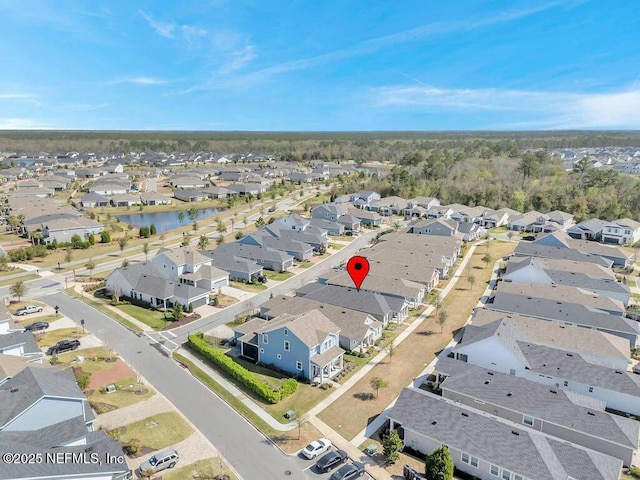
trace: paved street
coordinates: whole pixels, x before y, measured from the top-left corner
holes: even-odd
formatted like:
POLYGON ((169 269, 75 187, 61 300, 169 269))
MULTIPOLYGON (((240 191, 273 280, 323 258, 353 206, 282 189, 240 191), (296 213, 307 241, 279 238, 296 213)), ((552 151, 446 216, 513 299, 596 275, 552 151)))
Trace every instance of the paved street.
POLYGON ((376 232, 371 232, 360 237, 324 261, 275 287, 252 298, 234 305, 222 311, 164 335, 152 334, 153 338, 135 334, 97 310, 63 293, 50 293, 60 285, 50 279, 44 279, 31 282, 32 291, 45 295, 40 299, 52 306, 58 305, 61 312, 76 322, 85 319, 87 329, 108 345, 137 370, 159 391, 165 395, 221 452, 245 480, 289 478, 294 479, 319 479, 326 478, 310 468, 314 462, 284 455, 229 406, 172 361, 165 350, 156 340, 164 343, 170 350, 174 346, 185 341, 189 332, 205 329, 230 321, 234 316, 267 300, 272 292, 276 294, 286 293, 314 279, 317 275, 346 260, 373 237, 376 232))
POLYGON ((88 329, 120 355, 145 377, 153 386, 170 400, 214 445, 239 473, 245 480, 274 479, 286 478, 293 479, 317 478, 308 476, 294 458, 284 455, 229 406, 182 369, 168 357, 161 347, 147 337, 136 335, 98 311, 76 299, 60 293, 41 298, 50 305, 59 305, 63 313, 78 323, 84 317, 88 329))

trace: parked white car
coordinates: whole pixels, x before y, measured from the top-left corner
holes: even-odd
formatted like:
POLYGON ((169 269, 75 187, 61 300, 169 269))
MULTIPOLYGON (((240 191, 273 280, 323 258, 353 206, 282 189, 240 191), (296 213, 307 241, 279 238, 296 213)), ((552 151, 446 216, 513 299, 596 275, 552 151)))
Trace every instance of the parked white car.
POLYGON ((313 459, 318 456, 330 449, 332 445, 331 441, 325 438, 321 438, 321 439, 314 441, 309 444, 302 450, 302 454, 308 459, 313 459))
POLYGON ((633 367, 633 372, 637 374, 640 374, 640 363, 636 363, 633 367))

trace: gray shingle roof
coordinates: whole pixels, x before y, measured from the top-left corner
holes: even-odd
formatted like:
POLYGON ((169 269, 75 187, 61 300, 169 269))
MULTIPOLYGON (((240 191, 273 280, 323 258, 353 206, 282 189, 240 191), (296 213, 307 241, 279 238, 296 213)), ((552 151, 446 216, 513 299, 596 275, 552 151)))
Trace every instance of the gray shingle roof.
POLYGON ((32 332, 26 331, 28 332, 16 332, 0 335, 0 349, 14 346, 22 344, 25 354, 34 353, 40 353, 41 351, 32 332))
POLYGON ((597 255, 587 253, 570 248, 563 248, 552 246, 541 245, 527 242, 519 242, 514 252, 517 257, 538 257, 556 259, 563 259, 591 263, 607 267, 611 266, 612 262, 597 255))
POLYGON ((556 389, 512 375, 496 372, 448 358, 443 358, 436 363, 435 371, 445 372, 450 368, 449 363, 464 363, 465 369, 448 377, 440 387, 444 390, 448 390, 520 413, 533 416, 544 421, 556 424, 622 445, 636 449, 640 438, 640 422, 608 413, 604 411, 604 403, 564 390, 556 389))
POLYGON ((588 362, 580 353, 569 353, 563 350, 522 342, 517 342, 518 346, 522 352, 531 370, 537 372, 592 386, 623 393, 637 397, 640 403, 640 376, 626 372, 619 372, 603 366, 588 362))
POLYGON ((319 302, 344 307, 363 312, 369 313, 375 316, 385 316, 393 312, 400 312, 404 305, 404 300, 398 298, 362 290, 358 292, 355 288, 351 288, 329 285, 307 294, 306 298, 319 302))
POLYGON ((390 418, 402 424, 405 429, 409 429, 486 461, 501 466, 526 477, 538 480, 567 480, 568 476, 582 480, 618 480, 623 462, 612 457, 571 445, 562 444, 542 434, 527 429, 519 428, 497 420, 492 417, 461 406, 419 390, 405 388, 389 414, 390 418), (573 458, 579 458, 579 465, 573 458))
POLYGON ((577 303, 571 303, 501 292, 497 292, 494 297, 493 303, 488 304, 487 307, 494 310, 520 314, 549 320, 553 320, 600 329, 638 335, 640 334, 640 324, 620 316, 611 314, 577 303))
POLYGON ((86 399, 77 385, 71 369, 65 370, 34 368, 26 368, 4 383, 0 388, 0 426, 3 426, 44 396, 51 396, 86 399))

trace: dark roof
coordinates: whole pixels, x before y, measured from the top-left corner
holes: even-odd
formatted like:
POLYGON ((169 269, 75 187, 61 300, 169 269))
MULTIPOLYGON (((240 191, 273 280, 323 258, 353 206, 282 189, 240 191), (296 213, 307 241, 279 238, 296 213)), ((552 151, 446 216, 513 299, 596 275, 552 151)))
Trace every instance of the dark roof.
POLYGON ((528 242, 519 242, 514 253, 517 256, 527 256, 570 260, 589 263, 594 263, 601 266, 610 267, 612 262, 600 256, 588 253, 582 252, 576 249, 542 245, 528 242))
POLYGON ((362 290, 358 292, 355 288, 328 285, 307 294, 305 298, 319 302, 349 308, 355 310, 372 314, 374 316, 385 316, 393 312, 400 312, 404 306, 405 301, 399 298, 372 292, 362 290))
POLYGON ((508 469, 525 477, 540 480, 566 480, 570 477, 582 480, 618 480, 622 466, 622 461, 600 453, 557 441, 547 436, 529 429, 519 428, 490 416, 419 390, 405 388, 389 414, 390 418, 399 423, 405 428, 477 457, 485 461, 508 469))

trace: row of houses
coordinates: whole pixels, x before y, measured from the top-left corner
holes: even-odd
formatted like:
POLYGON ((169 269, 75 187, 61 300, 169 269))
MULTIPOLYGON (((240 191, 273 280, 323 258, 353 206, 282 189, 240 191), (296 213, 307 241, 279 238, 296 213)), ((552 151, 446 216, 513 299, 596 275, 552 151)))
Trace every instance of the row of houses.
POLYGON ((378 244, 359 252, 368 258, 371 270, 358 291, 353 287, 353 283, 344 270, 338 269, 323 275, 316 281, 297 289, 294 296, 279 296, 272 298, 261 305, 257 317, 235 328, 234 335, 240 354, 249 359, 312 381, 322 382, 340 373, 344 365, 343 356, 345 352, 364 352, 379 340, 385 327, 392 323, 401 323, 409 314, 409 310, 417 308, 423 302, 424 296, 436 286, 440 279, 448 276, 448 271, 460 254, 461 240, 454 237, 434 236, 426 237, 407 232, 383 235, 378 244))
POLYGON ((617 281, 611 266, 628 262, 627 253, 618 248, 571 239, 565 232, 555 231, 530 242, 520 242, 483 307, 475 310, 459 341, 438 359, 433 370, 417 388, 406 388, 388 414, 390 428, 398 431, 406 447, 427 454, 443 444, 447 446, 457 469, 479 479, 588 479, 599 480, 620 478, 622 467, 638 463, 640 440, 640 376, 632 372, 631 349, 638 346, 640 324, 626 317, 630 288, 617 281), (598 247, 586 252, 584 243, 598 247))

